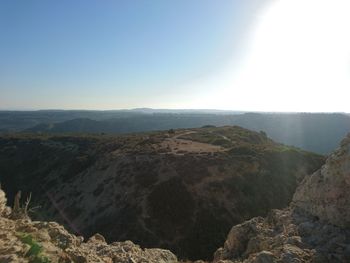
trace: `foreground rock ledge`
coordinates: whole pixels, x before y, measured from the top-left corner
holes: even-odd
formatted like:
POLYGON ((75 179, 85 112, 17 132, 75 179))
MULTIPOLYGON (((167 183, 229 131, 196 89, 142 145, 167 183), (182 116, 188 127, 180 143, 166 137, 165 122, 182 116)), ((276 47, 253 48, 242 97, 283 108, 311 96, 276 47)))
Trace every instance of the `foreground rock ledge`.
POLYGON ((11 215, 11 211, 6 205, 6 200, 4 192, 0 189, 0 262, 73 262, 77 263, 90 262, 107 262, 134 263, 138 262, 151 263, 169 263, 178 262, 176 256, 167 250, 157 249, 142 249, 130 241, 118 242, 107 244, 103 236, 96 234, 83 243, 83 238, 71 234, 62 226, 54 222, 48 222, 32 221, 27 218, 14 220, 10 219, 11 215), (34 243, 42 247, 41 253, 31 253, 30 250, 34 243))

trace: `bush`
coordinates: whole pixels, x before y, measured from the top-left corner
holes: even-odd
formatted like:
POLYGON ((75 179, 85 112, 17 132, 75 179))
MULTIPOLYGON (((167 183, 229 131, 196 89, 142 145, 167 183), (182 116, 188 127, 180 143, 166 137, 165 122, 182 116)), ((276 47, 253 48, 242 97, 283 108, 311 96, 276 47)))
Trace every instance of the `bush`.
POLYGON ((26 255, 24 256, 29 257, 29 262, 32 263, 50 263, 50 260, 46 257, 42 255, 41 256, 42 250, 42 246, 29 234, 20 234, 19 238, 20 238, 22 242, 29 245, 31 247, 30 248, 26 254, 26 255))

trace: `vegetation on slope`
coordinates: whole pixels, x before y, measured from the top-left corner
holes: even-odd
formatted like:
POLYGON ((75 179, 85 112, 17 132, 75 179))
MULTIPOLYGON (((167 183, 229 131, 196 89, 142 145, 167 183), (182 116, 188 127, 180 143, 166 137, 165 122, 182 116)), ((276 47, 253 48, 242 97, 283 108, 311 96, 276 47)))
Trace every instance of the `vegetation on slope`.
POLYGON ((234 112, 206 111, 163 111, 139 109, 131 111, 36 111, 0 111, 0 132, 23 131, 45 133, 108 133, 114 134, 183 128, 201 127, 205 125, 221 126, 226 125, 237 125, 252 130, 259 131, 263 129, 272 140, 322 154, 328 154, 337 147, 340 141, 350 130, 350 116, 346 114, 335 113, 331 114, 323 113, 249 113, 239 114, 234 112))
POLYGON ((0 173, 3 186, 11 198, 18 189, 22 189, 24 193, 33 192, 33 202, 42 206, 37 217, 62 222, 73 231, 89 236, 97 232, 101 233, 110 241, 129 239, 145 247, 158 247, 169 248, 183 258, 197 259, 210 258, 215 250, 224 240, 230 227, 254 216, 264 215, 272 208, 281 208, 287 206, 295 190, 297 183, 306 175, 319 168, 323 162, 323 157, 312 153, 275 143, 262 132, 253 132, 236 126, 232 127, 228 126, 146 133, 121 136, 101 135, 31 135, 27 134, 7 135, 0 137, 0 173))

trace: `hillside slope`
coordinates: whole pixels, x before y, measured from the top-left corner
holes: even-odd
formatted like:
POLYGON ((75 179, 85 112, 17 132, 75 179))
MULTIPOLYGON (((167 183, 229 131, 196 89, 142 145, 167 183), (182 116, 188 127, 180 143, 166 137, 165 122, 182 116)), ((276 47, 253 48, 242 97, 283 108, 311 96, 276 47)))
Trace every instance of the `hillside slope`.
POLYGON ((145 247, 156 247, 169 248, 181 258, 201 259, 210 257, 217 247, 223 242, 230 227, 254 216, 264 216, 272 208, 282 208, 288 205, 298 183, 303 177, 319 168, 323 162, 324 157, 272 142, 264 133, 257 133, 238 127, 206 128, 170 131, 118 136, 61 136, 36 135, 9 135, 0 137, 0 168, 1 182, 11 200, 17 190, 21 189, 25 195, 33 191, 33 202, 41 206, 36 218, 54 220, 65 225, 71 230, 87 237, 97 232, 103 234, 108 241, 130 240, 145 247))

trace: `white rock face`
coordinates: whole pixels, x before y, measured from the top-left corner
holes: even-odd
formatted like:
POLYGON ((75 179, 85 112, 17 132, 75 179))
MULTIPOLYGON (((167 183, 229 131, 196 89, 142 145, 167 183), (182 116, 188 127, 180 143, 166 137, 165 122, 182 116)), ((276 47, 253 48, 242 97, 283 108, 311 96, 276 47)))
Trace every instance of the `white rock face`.
POLYGON ((214 263, 258 263, 295 262, 350 262, 350 133, 342 142, 340 148, 330 155, 322 168, 302 181, 295 193, 292 204, 284 210, 272 210, 266 218, 254 218, 232 228, 223 247, 217 250, 214 256, 214 263))
POLYGON ((350 227, 350 145, 350 133, 342 142, 340 148, 330 155, 325 164, 321 169, 310 176, 306 177, 297 189, 293 199, 294 205, 311 214, 318 217, 322 220, 341 227, 350 227))

